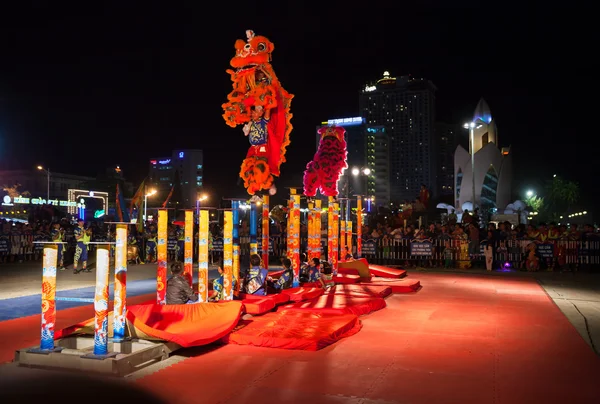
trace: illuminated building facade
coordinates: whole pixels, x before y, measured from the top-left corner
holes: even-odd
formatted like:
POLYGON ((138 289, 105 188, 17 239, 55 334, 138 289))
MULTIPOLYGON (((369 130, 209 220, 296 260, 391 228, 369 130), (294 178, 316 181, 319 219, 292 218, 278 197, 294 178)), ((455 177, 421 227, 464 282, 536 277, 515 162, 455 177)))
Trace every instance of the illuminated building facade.
MULTIPOLYGON (((476 205, 480 207, 481 213, 486 214, 493 213, 497 210, 503 210, 511 201, 512 179, 512 159, 510 147, 499 148, 498 143, 498 134, 496 125, 492 118, 490 110, 485 100, 481 99, 478 104, 473 119, 473 123, 475 182, 475 197, 476 205)), ((471 154, 463 147, 459 145, 456 149, 454 160, 455 186, 455 206, 460 211, 465 202, 472 202, 473 196, 473 176, 471 154)), ((463 129, 466 133, 469 129, 463 129)))
MULTIPOLYGON (((375 198, 375 205, 389 204, 389 177, 387 139, 387 135, 383 126, 367 125, 363 117, 351 117, 347 118, 332 119, 322 122, 322 125, 334 125, 343 127, 346 131, 346 138, 348 155, 347 159, 349 169, 344 172, 344 177, 340 181, 350 180, 350 188, 349 195, 359 194, 375 198), (351 174, 352 168, 358 168, 361 173, 355 177, 351 174), (368 175, 363 174, 366 167, 370 170, 368 175)), ((318 148, 320 136, 317 132, 316 143, 318 148)), ((340 184, 339 188, 341 189, 346 185, 340 184)))
POLYGON ((416 79, 409 76, 391 77, 389 72, 385 72, 382 78, 374 84, 365 86, 360 95, 360 114, 365 120, 366 125, 372 127, 376 126, 385 128, 386 141, 383 146, 388 150, 389 184, 389 196, 392 202, 413 201, 419 194, 421 184, 425 184, 434 197, 437 193, 437 161, 435 153, 436 148, 434 132, 435 106, 435 94, 436 88, 430 80, 416 79))
POLYGON ((152 158, 149 163, 149 179, 153 187, 157 192, 156 200, 162 201, 166 199, 173 186, 175 181, 179 182, 181 193, 181 201, 179 201, 183 208, 193 208, 198 198, 198 193, 202 191, 204 182, 203 173, 203 150, 173 150, 171 157, 152 158))

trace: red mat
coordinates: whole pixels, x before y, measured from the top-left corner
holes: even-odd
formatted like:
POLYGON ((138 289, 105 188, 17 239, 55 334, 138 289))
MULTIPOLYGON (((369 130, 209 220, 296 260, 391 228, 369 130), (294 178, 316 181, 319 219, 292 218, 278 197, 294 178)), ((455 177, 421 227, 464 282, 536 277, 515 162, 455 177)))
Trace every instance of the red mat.
POLYGON ((396 278, 402 278, 406 276, 406 270, 393 268, 377 265, 369 264, 369 269, 372 277, 396 278))
POLYGON ((388 286, 380 286, 361 284, 351 284, 343 285, 339 284, 325 291, 325 294, 346 294, 355 295, 363 297, 376 297, 385 298, 393 293, 392 288, 388 286))
POLYGON ((170 341, 184 347, 199 346, 208 344, 218 340, 229 333, 236 326, 242 312, 242 304, 239 300, 220 303, 208 303, 181 305, 144 305, 132 306, 127 309, 127 319, 138 329, 144 333, 161 340, 170 341))
POLYGON ((297 350, 316 351, 334 343, 339 340, 357 333, 361 327, 361 323, 356 315, 346 314, 342 315, 291 311, 271 313, 264 316, 255 318, 249 321, 241 321, 239 326, 233 332, 223 339, 224 342, 233 344, 297 350))
POLYGON ((359 275, 350 274, 338 273, 339 274, 332 277, 333 281, 338 284, 353 284, 358 283, 361 279, 359 275))
POLYGON ((409 293, 417 291, 421 288, 420 280, 410 279, 404 279, 384 278, 374 277, 369 281, 361 281, 361 284, 367 285, 380 286, 388 286, 392 288, 393 293, 409 293))
POLYGON ((386 301, 382 298, 376 297, 360 296, 349 294, 327 294, 311 300, 292 304, 281 307, 280 311, 286 311, 290 310, 295 311, 307 311, 316 313, 339 314, 353 314, 359 316, 368 314, 386 307, 386 301))
POLYGON ((287 303, 290 302, 289 295, 281 293, 276 293, 263 296, 248 294, 244 293, 240 293, 240 298, 243 300, 259 300, 268 299, 273 300, 275 305, 287 303))
POLYGON ((246 299, 242 300, 244 307, 245 312, 249 314, 256 315, 260 315, 268 312, 274 309, 276 304, 273 299, 262 298, 264 299, 246 299))
POLYGON ((306 287, 302 287, 285 289, 280 293, 288 295, 291 302, 298 302, 308 300, 323 295, 324 291, 322 288, 314 287, 306 287))
POLYGON ((347 268, 339 267, 338 270, 338 274, 353 275, 359 276, 360 278, 359 272, 357 269, 351 268, 347 268))

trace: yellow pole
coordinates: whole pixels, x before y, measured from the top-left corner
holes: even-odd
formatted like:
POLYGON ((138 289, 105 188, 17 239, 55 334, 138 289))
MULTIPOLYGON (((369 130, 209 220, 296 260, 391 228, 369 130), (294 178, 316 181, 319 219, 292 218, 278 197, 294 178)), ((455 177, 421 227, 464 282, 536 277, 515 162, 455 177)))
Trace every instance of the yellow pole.
POLYGON ((262 243, 261 247, 262 253, 262 259, 264 268, 268 270, 269 260, 269 243, 270 238, 269 235, 270 227, 269 208, 270 210, 269 201, 269 196, 264 194, 262 204, 262 243))
POLYGON ((113 325, 113 341, 121 341, 125 338, 126 294, 127 257, 128 224, 120 223, 116 225, 115 265, 114 298, 113 325))
POLYGON ((57 244, 45 244, 43 251, 43 273, 42 282, 41 305, 42 316, 40 349, 50 351, 55 349, 54 338, 56 319, 56 306, 55 302, 56 288, 56 272, 57 266, 58 248, 57 244))
POLYGON ((339 246, 339 250, 341 253, 341 257, 344 258, 344 254, 346 245, 346 230, 347 232, 346 225, 346 221, 344 220, 340 220, 340 229, 339 246))
POLYGON ((316 251, 315 244, 316 239, 315 228, 315 221, 314 202, 310 201, 308 203, 308 253, 307 255, 310 262, 315 256, 315 249, 316 251))
POLYGON ((233 246, 232 242, 233 232, 233 224, 232 211, 225 211, 224 213, 223 248, 224 260, 223 264, 224 278, 224 300, 232 300, 233 298, 232 288, 233 278, 233 270, 232 266, 233 258, 233 246))
POLYGON ((191 287, 193 283, 193 235, 194 217, 194 213, 191 209, 185 212, 184 241, 184 275, 189 282, 191 287))
POLYGON ((158 230, 157 257, 158 261, 157 272, 157 304, 162 305, 166 305, 166 293, 167 271, 167 235, 168 211, 165 209, 158 209, 158 230))
POLYGON ((338 266, 339 248, 338 244, 339 236, 339 203, 335 202, 333 209, 333 228, 332 249, 333 253, 332 262, 331 262, 334 273, 337 273, 338 266))
MULTIPOLYGON (((352 224, 353 224, 351 220, 350 220, 346 222, 346 233, 347 241, 346 246, 348 247, 348 251, 352 254, 352 224)), ((346 259, 345 255, 344 258, 345 259, 346 259)))
POLYGON ((314 231, 315 237, 315 245, 314 243, 315 248, 314 257, 320 259, 322 254, 321 235, 321 215, 322 205, 321 200, 316 200, 315 203, 314 231))
POLYGON ((331 195, 328 199, 328 227, 327 231, 328 239, 328 261, 333 265, 334 255, 334 248, 333 244, 334 230, 334 226, 333 215, 335 200, 331 195))
MULTIPOLYGON (((300 195, 296 194, 296 189, 290 189, 290 207, 291 205, 290 217, 288 218, 291 240, 291 244, 288 244, 288 257, 291 261, 294 274, 293 286, 295 287, 299 286, 300 255, 300 195)), ((290 239, 288 236, 288 242, 290 239)))
POLYGON ((209 227, 209 211, 205 210, 200 210, 199 225, 199 238, 198 261, 198 293, 200 302, 208 302, 208 256, 209 252, 208 249, 209 227))
POLYGON ((362 256, 362 197, 359 195, 357 198, 357 221, 356 230, 357 238, 356 242, 357 250, 357 258, 361 258, 362 256))

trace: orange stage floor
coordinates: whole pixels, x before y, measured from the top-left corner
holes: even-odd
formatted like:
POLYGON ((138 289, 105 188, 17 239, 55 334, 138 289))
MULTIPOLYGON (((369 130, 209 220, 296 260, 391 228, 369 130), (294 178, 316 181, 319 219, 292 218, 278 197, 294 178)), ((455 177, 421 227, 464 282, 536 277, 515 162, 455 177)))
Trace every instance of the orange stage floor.
MULTIPOLYGON (((423 289, 413 294, 393 295, 386 299, 388 307, 361 318, 364 326, 358 333, 316 352, 229 345, 195 348, 175 352, 189 358, 136 381, 138 385, 164 398, 170 403, 347 403, 379 404, 394 403, 587 403, 600 402, 600 391, 597 387, 597 378, 600 373, 600 360, 534 279, 505 276, 418 273, 423 289)), ((1 349, 0 356, 5 361, 12 357, 14 349, 37 344, 40 317, 0 322, 1 349), (7 329, 11 339, 20 334, 20 343, 5 339, 7 329)), ((59 312, 59 327, 89 318, 89 307, 59 312)))

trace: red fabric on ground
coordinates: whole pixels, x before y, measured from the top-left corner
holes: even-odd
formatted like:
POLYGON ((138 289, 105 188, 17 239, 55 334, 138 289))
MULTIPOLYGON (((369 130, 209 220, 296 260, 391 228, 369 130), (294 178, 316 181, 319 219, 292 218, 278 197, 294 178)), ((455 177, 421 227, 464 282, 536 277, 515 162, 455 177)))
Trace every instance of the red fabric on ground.
POLYGON ((250 294, 240 293, 240 298, 243 300, 256 300, 269 299, 273 300, 276 306, 277 305, 286 303, 290 302, 289 295, 281 293, 277 293, 271 294, 264 296, 254 295, 250 294))
POLYGON ((360 296, 348 294, 328 294, 303 302, 299 302, 281 307, 280 311, 285 311, 290 310, 294 311, 298 310, 318 313, 339 314, 347 314, 364 315, 382 309, 386 307, 386 303, 384 299, 378 297, 360 296))
POLYGON ((281 293, 289 296, 291 302, 298 302, 308 300, 323 295, 324 291, 322 288, 312 287, 308 287, 302 286, 304 287, 292 288, 283 290, 281 293))
POLYGON ((242 312, 242 304, 239 300, 220 303, 206 303, 182 305, 141 305, 129 307, 127 311, 127 319, 132 323, 134 327, 146 334, 162 340, 174 342, 184 347, 205 345, 218 340, 229 333, 236 326, 242 312))
POLYGON ((361 284, 377 286, 388 286, 392 288, 393 293, 409 293, 417 291, 421 288, 420 281, 413 279, 404 279, 384 278, 374 277, 369 281, 362 281, 361 284))
POLYGON ((285 311, 283 312, 271 313, 246 321, 241 321, 239 326, 230 334, 224 338, 224 342, 233 344, 299 350, 316 351, 334 343, 342 338, 350 336, 358 332, 361 327, 360 321, 356 315, 348 314, 329 314, 294 311, 285 311))
POLYGON ((402 278, 406 276, 406 270, 393 268, 377 265, 369 264, 369 269, 372 277, 398 278, 402 278))
POLYGON ((338 262, 338 274, 342 271, 353 270, 357 271, 360 277, 366 279, 370 278, 371 274, 370 275, 369 265, 366 259, 362 258, 357 260, 347 261, 338 262))
POLYGON ((334 275, 332 279, 335 283, 340 284, 353 284, 358 283, 361 279, 360 275, 346 274, 338 273, 338 275, 334 275))
POLYGON ((347 294, 359 296, 378 297, 385 298, 393 293, 392 288, 388 286, 381 286, 362 284, 348 284, 344 285, 340 284, 333 287, 325 291, 325 294, 347 294))
POLYGON ((272 299, 262 298, 264 299, 248 299, 242 300, 246 313, 254 315, 258 315, 266 313, 274 309, 275 307, 275 301, 272 299))

